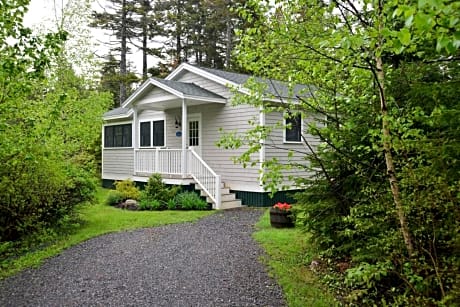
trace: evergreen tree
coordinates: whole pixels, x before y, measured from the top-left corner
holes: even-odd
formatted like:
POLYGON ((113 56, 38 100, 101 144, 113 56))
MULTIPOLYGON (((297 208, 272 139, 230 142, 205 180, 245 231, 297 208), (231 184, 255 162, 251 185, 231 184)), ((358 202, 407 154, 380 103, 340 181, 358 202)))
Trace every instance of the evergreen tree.
POLYGON ((115 47, 111 46, 111 50, 119 52, 120 56, 119 67, 119 103, 120 105, 126 100, 128 93, 129 73, 127 63, 127 56, 130 50, 129 51, 128 43, 129 39, 137 36, 133 29, 135 22, 133 18, 135 10, 135 5, 136 1, 132 0, 109 0, 110 6, 106 8, 105 7, 103 12, 93 12, 93 23, 90 25, 106 30, 112 31, 116 38, 117 39, 115 47))

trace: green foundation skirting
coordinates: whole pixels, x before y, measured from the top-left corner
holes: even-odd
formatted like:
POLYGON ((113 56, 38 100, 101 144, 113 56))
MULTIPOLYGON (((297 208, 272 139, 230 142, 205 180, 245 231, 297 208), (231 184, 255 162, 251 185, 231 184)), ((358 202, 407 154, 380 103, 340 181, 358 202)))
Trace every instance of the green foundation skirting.
MULTIPOLYGON (((269 192, 255 192, 241 191, 231 190, 232 193, 235 193, 237 199, 242 200, 242 204, 251 207, 268 207, 272 206, 276 203, 281 202, 286 202, 290 204, 295 203, 294 194, 301 190, 282 191, 276 192, 272 199, 269 192)), ((114 184, 115 180, 106 179, 102 179, 102 186, 105 188, 114 189, 114 184)), ((194 185, 181 185, 182 191, 195 191, 194 185)), ((142 190, 146 184, 145 182, 136 182, 136 186, 137 186, 142 190)))

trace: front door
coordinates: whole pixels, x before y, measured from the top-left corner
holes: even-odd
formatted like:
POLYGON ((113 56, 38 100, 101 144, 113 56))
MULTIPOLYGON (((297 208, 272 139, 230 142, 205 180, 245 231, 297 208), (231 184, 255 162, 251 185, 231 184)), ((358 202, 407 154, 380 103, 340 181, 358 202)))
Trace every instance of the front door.
POLYGON ((188 136, 187 145, 192 148, 193 148, 196 153, 200 156, 201 156, 201 141, 202 143, 201 134, 201 114, 190 114, 188 117, 188 136))

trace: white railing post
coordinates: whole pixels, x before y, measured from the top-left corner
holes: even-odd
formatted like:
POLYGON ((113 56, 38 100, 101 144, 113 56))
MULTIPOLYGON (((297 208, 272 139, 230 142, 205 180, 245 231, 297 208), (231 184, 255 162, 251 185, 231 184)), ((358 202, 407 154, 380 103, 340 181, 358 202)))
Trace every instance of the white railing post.
POLYGON ((155 151, 154 159, 153 162, 154 162, 153 169, 153 173, 158 173, 159 167, 159 148, 157 147, 155 151))
POLYGON ((219 175, 216 176, 215 189, 215 193, 216 209, 221 209, 221 186, 220 188, 221 182, 221 176, 219 175))

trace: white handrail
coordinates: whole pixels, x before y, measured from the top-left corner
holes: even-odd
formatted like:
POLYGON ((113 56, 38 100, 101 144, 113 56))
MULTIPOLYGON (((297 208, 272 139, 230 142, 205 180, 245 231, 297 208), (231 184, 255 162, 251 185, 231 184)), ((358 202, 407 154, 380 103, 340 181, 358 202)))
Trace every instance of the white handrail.
POLYGON ((221 177, 215 173, 209 165, 191 148, 188 151, 190 152, 189 159, 189 172, 192 177, 211 199, 215 204, 216 209, 221 209, 221 191, 220 187, 221 183, 221 177))
MULTIPOLYGON (((182 158, 183 153, 182 149, 154 148, 142 148, 140 149, 135 149, 134 166, 134 170, 135 174, 151 174, 155 173, 175 175, 183 175, 182 164, 184 161, 182 158)), ((216 174, 212 169, 191 147, 186 150, 186 161, 187 167, 186 174, 191 176, 201 188, 210 198, 215 204, 216 209, 221 209, 221 179, 220 175, 216 174)))

